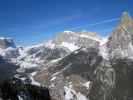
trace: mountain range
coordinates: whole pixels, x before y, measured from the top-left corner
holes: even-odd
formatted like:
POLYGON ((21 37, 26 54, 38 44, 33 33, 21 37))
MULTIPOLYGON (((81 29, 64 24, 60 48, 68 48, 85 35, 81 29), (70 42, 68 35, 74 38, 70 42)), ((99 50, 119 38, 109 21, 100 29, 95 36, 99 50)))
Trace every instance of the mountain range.
POLYGON ((84 31, 79 32, 65 31, 60 33, 53 39, 43 43, 29 47, 19 47, 15 46, 13 39, 9 38, 0 38, 0 54, 3 60, 14 65, 19 67, 13 70, 17 71, 13 76, 19 78, 24 81, 28 79, 31 80, 31 84, 39 86, 44 86, 49 88, 52 100, 132 100, 133 98, 133 67, 133 20, 127 12, 124 12, 121 17, 118 25, 109 36, 108 38, 104 38, 98 35, 97 33, 84 31))

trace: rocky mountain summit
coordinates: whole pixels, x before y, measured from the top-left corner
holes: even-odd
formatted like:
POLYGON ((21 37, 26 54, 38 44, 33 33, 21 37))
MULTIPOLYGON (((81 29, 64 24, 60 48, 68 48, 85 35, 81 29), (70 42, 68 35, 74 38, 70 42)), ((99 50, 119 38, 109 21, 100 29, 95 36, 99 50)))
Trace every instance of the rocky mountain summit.
POLYGON ((119 58, 120 57, 125 57, 132 58, 133 56, 133 21, 130 16, 127 12, 124 12, 120 21, 120 23, 118 27, 112 32, 110 37, 109 38, 107 45, 109 49, 109 53, 110 53, 113 58, 114 56, 119 58))
POLYGON ((98 35, 98 34, 91 32, 83 32, 85 31, 81 32, 77 32, 65 31, 63 33, 59 33, 59 35, 55 38, 54 43, 59 44, 61 44, 63 46, 67 45, 67 44, 71 46, 71 45, 75 45, 79 47, 86 47, 84 48, 93 47, 98 47, 98 45, 102 42, 102 38, 99 36, 98 35))
MULTIPOLYGON (((105 39, 101 37, 97 34, 92 32, 79 32, 65 31, 58 34, 54 39, 44 43, 30 47, 24 48, 17 48, 16 46, 14 50, 16 54, 16 57, 12 56, 9 58, 14 58, 15 62, 10 61, 13 63, 20 66, 17 70, 18 74, 17 77, 21 74, 26 75, 31 79, 31 84, 40 85, 44 86, 49 88, 52 100, 133 100, 133 86, 132 88, 133 80, 132 76, 133 70, 133 59, 132 61, 133 55, 133 21, 128 13, 124 12, 121 17, 119 25, 114 30, 109 37, 110 38, 105 39)), ((8 58, 2 53, 0 53, 1 57, 8 58)), ((21 76, 20 79, 25 80, 26 78, 25 76, 21 76)), ((1 47, 4 52, 7 48, 1 47)))

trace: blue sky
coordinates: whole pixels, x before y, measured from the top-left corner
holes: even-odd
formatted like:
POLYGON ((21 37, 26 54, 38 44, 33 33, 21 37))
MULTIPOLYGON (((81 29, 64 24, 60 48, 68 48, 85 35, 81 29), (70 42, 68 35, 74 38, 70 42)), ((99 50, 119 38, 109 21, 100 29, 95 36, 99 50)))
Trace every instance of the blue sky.
POLYGON ((133 0, 0 0, 0 36, 5 37, 11 37, 16 40, 17 45, 27 46, 30 45, 36 44, 43 41, 53 38, 58 32, 60 32, 68 30, 77 31, 81 31, 83 30, 96 32, 103 36, 105 36, 109 34, 119 22, 119 19, 123 11, 128 11, 132 17, 133 15, 133 0))

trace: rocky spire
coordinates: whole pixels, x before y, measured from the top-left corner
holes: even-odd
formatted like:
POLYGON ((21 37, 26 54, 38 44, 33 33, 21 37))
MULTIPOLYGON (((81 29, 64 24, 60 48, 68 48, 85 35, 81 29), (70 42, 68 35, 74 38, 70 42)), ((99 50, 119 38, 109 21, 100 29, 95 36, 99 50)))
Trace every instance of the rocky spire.
POLYGON ((129 25, 133 24, 133 21, 131 17, 128 12, 124 11, 126 12, 123 12, 121 19, 120 26, 121 24, 124 25, 129 25))
POLYGON ((133 54, 133 51, 132 53, 133 47, 133 21, 128 13, 129 12, 123 12, 122 16, 120 20, 120 23, 117 27, 112 33, 109 39, 107 44, 109 48, 109 50, 110 54, 114 57, 115 56, 119 57, 117 56, 127 57, 131 56, 132 58, 133 54))

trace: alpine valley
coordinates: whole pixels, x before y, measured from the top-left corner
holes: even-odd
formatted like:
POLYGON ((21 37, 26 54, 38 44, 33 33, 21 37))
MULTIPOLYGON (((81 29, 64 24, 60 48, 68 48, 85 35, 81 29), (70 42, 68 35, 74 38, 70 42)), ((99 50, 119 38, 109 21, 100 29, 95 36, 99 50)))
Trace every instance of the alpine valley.
MULTIPOLYGON (((6 77, 14 77, 20 79, 24 82, 29 82, 34 85, 48 87, 50 94, 52 100, 133 100, 133 21, 128 13, 124 12, 121 17, 118 25, 109 36, 108 38, 103 38, 96 33, 83 31, 79 32, 65 31, 60 33, 53 39, 43 43, 29 47, 17 47, 14 42, 12 38, 5 38, 1 37, 0 40, 0 80, 2 80, 6 77)), ((31 99, 26 99, 22 98, 18 100, 29 100, 31 99)))

